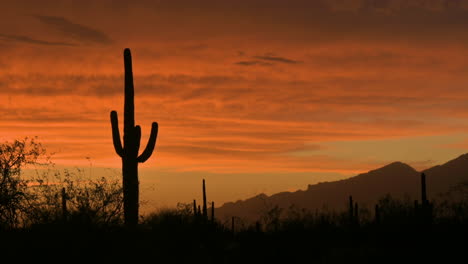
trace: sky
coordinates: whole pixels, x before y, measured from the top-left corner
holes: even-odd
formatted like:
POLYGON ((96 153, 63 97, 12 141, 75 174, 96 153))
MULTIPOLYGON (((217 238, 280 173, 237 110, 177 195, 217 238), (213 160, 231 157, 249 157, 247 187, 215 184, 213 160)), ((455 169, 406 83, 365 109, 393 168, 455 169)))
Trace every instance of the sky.
POLYGON ((36 135, 53 157, 55 164, 65 167, 86 167, 100 173, 105 170, 119 171, 122 162, 113 149, 109 115, 112 110, 118 111, 121 123, 123 118, 123 48, 132 50, 135 90, 135 119, 142 128, 142 147, 146 144, 153 120, 160 123, 156 149, 151 158, 140 166, 140 185, 147 208, 155 209, 201 198, 201 179, 207 179, 208 200, 214 200, 218 205, 259 194, 304 189, 310 184, 346 178, 397 161, 405 162, 419 170, 446 162, 468 151, 468 0, 305 0, 195 1, 183 0, 161 1, 140 0, 132 1, 115 0, 87 1, 70 0, 52 1, 3 0, 0 29, 0 140, 5 141, 36 135))

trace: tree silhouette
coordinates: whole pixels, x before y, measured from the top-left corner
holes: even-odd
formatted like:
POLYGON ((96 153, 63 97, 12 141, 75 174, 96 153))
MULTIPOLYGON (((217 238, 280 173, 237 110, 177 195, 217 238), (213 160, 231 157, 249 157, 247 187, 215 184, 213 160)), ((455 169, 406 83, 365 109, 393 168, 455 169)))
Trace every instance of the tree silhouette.
POLYGON ((27 193, 27 187, 28 181, 20 177, 22 169, 28 165, 36 163, 39 156, 45 153, 45 149, 33 139, 26 138, 22 140, 16 140, 11 143, 7 142, 0 145, 0 225, 4 224, 3 228, 12 228, 17 227, 20 223, 20 214, 26 210, 25 202, 32 197, 27 193))

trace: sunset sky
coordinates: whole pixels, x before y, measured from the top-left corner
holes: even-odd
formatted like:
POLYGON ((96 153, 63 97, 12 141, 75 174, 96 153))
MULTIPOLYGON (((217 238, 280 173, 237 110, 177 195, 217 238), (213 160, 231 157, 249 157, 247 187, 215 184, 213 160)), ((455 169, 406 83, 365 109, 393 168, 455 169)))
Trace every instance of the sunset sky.
POLYGON ((120 168, 122 162, 113 149, 109 116, 110 110, 116 110, 123 121, 123 48, 132 49, 135 87, 135 122, 142 127, 142 147, 146 144, 153 120, 160 124, 155 154, 140 167, 141 188, 148 207, 174 206, 177 201, 186 202, 201 198, 201 178, 207 178, 208 198, 219 204, 259 194, 306 188, 308 184, 345 178, 399 160, 421 170, 468 153, 468 0, 296 0, 202 1, 180 0, 162 1, 140 0, 134 1, 4 0, 0 22, 0 137, 2 141, 36 135, 53 156, 54 163, 64 167, 120 168))

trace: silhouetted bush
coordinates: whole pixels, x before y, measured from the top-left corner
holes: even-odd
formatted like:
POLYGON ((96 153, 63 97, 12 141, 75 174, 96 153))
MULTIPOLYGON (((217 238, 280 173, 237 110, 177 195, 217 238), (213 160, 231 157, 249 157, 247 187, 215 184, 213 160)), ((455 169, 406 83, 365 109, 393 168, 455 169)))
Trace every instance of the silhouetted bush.
POLYGON ((0 228, 17 228, 22 222, 24 214, 30 209, 28 205, 34 198, 28 191, 28 185, 29 181, 23 178, 21 174, 23 169, 27 166, 37 164, 39 157, 45 153, 45 149, 33 139, 26 138, 21 140, 16 140, 12 142, 6 142, 0 145, 0 228))
POLYGON ((78 225, 99 227, 100 226, 114 226, 122 224, 123 200, 123 194, 120 179, 116 176, 109 176, 97 178, 86 175, 85 170, 79 169, 72 170, 54 171, 52 176, 45 174, 35 178, 35 185, 31 186, 29 191, 35 199, 29 202, 29 207, 25 224, 30 225, 35 225, 59 223, 71 225, 78 225), (65 199, 66 205, 66 213, 63 212, 62 199, 65 199), (62 197, 61 191, 64 187, 66 197, 62 197))
POLYGON ((65 224, 69 225, 108 226, 122 224, 122 189, 120 181, 116 176, 111 176, 96 178, 86 174, 83 169, 69 170, 59 170, 55 168, 42 145, 34 139, 26 138, 22 140, 16 140, 11 143, 7 142, 0 145, 0 228, 5 229, 28 227, 35 225, 65 224), (35 172, 33 177, 24 175, 24 169, 35 172), (67 207, 65 213, 63 206, 65 201, 67 207), (65 192, 62 197, 62 188, 65 192))

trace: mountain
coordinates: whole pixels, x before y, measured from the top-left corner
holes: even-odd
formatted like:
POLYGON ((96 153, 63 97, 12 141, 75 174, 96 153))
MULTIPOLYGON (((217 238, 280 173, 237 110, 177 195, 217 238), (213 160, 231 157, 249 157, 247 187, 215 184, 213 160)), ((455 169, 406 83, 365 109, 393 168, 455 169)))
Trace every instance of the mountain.
MULTIPOLYGON (((300 209, 304 208, 310 210, 320 209, 325 206, 331 209, 344 210, 348 204, 348 198, 351 194, 354 200, 371 208, 380 198, 389 193, 392 197, 401 198, 408 196, 412 199, 420 199, 420 173, 408 165, 401 162, 395 162, 381 168, 346 179, 338 181, 320 183, 308 186, 307 190, 300 190, 293 192, 282 192, 269 196, 261 194, 243 201, 229 202, 217 209, 217 215, 222 219, 235 216, 250 220, 255 220, 276 205, 282 208, 288 208, 292 205, 300 209)), ((426 175, 427 191, 429 200, 433 198, 439 193, 447 191, 450 187, 462 181, 468 181, 468 153, 461 156, 442 165, 438 165, 423 171, 426 175)))
POLYGON ((445 192, 452 186, 460 182, 464 181, 468 181, 468 153, 461 156, 442 165, 438 165, 423 171, 427 176, 427 189, 429 195, 435 195, 441 192, 445 192))

